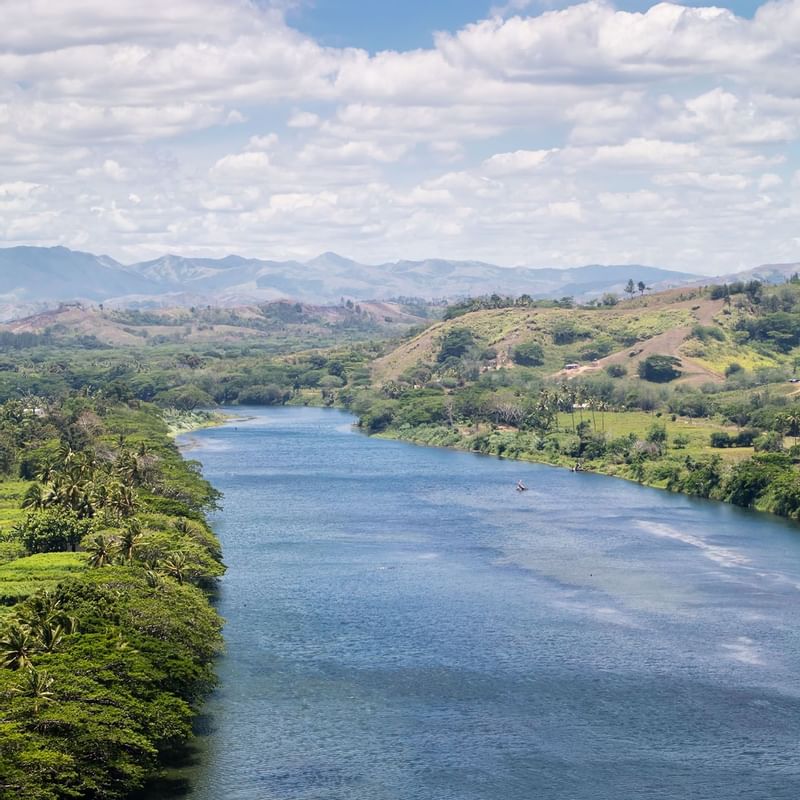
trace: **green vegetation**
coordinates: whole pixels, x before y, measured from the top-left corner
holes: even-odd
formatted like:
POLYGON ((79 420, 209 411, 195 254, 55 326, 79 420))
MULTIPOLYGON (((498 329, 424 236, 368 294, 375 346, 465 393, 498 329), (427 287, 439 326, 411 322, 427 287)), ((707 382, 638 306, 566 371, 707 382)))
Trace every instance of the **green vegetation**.
POLYGON ((464 301, 445 310, 443 320, 407 332, 403 340, 382 344, 371 337, 408 329, 408 323, 376 324, 375 308, 344 304, 330 320, 319 311, 288 303, 248 312, 207 309, 175 314, 115 311, 100 317, 129 338, 111 348, 102 338, 59 323, 40 331, 5 336, 0 378, 0 794, 35 800, 127 797, 189 736, 191 716, 214 681, 211 663, 220 646, 220 622, 207 599, 223 569, 220 549, 203 516, 219 499, 194 462, 182 459, 171 436, 220 421, 214 405, 326 404, 350 408, 366 433, 597 472, 800 519, 800 392, 792 379, 800 363, 800 282, 769 288, 753 282, 646 295, 647 286, 630 282, 624 302, 609 295, 590 305, 494 296, 464 301))
POLYGON ((673 356, 659 355, 652 355, 647 357, 639 363, 639 376, 644 379, 656 383, 665 383, 680 378, 681 372, 679 368, 681 363, 679 359, 673 356))
POLYGON ((221 646, 220 622, 207 593, 223 570, 219 545, 204 520, 203 512, 214 506, 219 496, 201 477, 195 463, 184 461, 169 437, 170 429, 157 407, 82 394, 65 396, 57 403, 41 398, 9 401, 0 407, 0 439, 3 443, 5 480, 0 488, 0 796, 41 800, 73 798, 124 798, 158 772, 160 763, 188 739, 194 712, 214 684, 213 661, 221 646))
POLYGON ((800 519, 800 394, 789 379, 800 364, 800 326, 792 316, 800 313, 800 283, 793 281, 780 287, 766 287, 757 282, 722 289, 714 287, 633 298, 623 304, 568 308, 497 297, 465 301, 445 312, 443 321, 409 339, 375 362, 373 387, 357 387, 344 399, 367 433, 610 474, 670 490, 717 499, 800 519))

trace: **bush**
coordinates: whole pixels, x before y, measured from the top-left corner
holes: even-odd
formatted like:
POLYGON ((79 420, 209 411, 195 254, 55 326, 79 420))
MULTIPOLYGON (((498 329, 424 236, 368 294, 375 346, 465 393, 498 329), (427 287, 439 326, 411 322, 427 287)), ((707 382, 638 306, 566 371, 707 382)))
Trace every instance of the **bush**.
POLYGON ((544 352, 542 346, 537 342, 532 341, 520 344, 513 348, 512 353, 512 359, 517 364, 525 366, 538 366, 544 364, 544 352))
POLYGON ((712 339, 718 341, 724 341, 725 335, 721 328, 717 326, 705 326, 697 324, 692 329, 692 336, 704 342, 707 342, 712 339))
POLYGON ((461 358, 474 345, 475 341, 474 336, 468 328, 452 328, 441 339, 439 352, 437 356, 437 361, 442 364, 451 358, 461 358))
POLYGON ((726 448, 732 446, 732 438, 727 432, 713 432, 710 437, 710 446, 714 448, 726 448))
POLYGON ((727 366, 724 373, 726 377, 730 377, 735 374, 743 371, 743 367, 737 362, 733 362, 727 366))
POLYGON ((270 385, 256 385, 245 388, 240 391, 237 400, 238 404, 245 405, 268 406, 283 404, 289 399, 291 392, 271 383, 270 385))
POLYGON ((159 394, 157 399, 160 405, 167 407, 173 407, 179 410, 185 411, 192 410, 203 407, 212 407, 216 405, 214 399, 206 392, 196 386, 188 385, 183 387, 179 387, 159 394))
POLYGON ((781 452, 783 449, 784 438, 782 434, 776 431, 771 432, 767 432, 758 437, 753 443, 754 447, 757 452, 781 452))
POLYGON ((651 355, 640 362, 638 368, 638 373, 640 377, 651 382, 662 383, 668 382, 680 377, 681 372, 678 368, 681 364, 680 360, 672 356, 660 355, 651 355))
POLYGON ((628 371, 625 365, 621 364, 610 364, 606 366, 605 370, 608 375, 613 378, 621 378, 627 375, 628 371))

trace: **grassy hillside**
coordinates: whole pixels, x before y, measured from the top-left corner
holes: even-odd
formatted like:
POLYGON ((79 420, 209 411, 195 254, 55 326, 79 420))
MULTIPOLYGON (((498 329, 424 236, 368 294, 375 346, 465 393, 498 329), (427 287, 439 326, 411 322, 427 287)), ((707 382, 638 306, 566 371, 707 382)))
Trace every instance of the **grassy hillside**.
POLYGON ((800 280, 772 288, 753 282, 672 291, 623 300, 610 296, 592 307, 493 297, 464 302, 445 311, 445 319, 386 352, 372 363, 372 388, 355 391, 349 402, 365 432, 427 444, 454 447, 615 475, 655 486, 755 507, 800 520, 800 385, 794 375, 800 362, 800 280))
POLYGON ((379 335, 389 336, 404 332, 412 326, 427 322, 428 309, 422 305, 407 306, 396 303, 368 303, 319 306, 281 301, 267 304, 231 308, 203 307, 141 310, 113 309, 77 304, 66 304, 55 310, 47 311, 0 325, 0 340, 5 333, 8 345, 13 347, 16 336, 22 344, 29 341, 43 344, 76 345, 95 348, 156 346, 173 344, 196 345, 215 345, 250 342, 270 347, 273 352, 302 349, 312 346, 362 340, 379 335))
MULTIPOLYGON (((605 305, 573 307, 525 305, 477 310, 432 325, 373 363, 373 374, 376 382, 416 379, 418 369, 445 374, 454 367, 439 358, 442 340, 454 330, 468 330, 474 339, 473 359, 480 372, 517 368, 513 351, 519 346, 535 343, 544 351, 539 363, 530 366, 534 374, 544 377, 568 379, 600 372, 612 365, 619 365, 635 377, 639 364, 649 356, 657 354, 675 357, 682 361, 679 382, 699 385, 706 382, 721 383, 731 365, 737 364, 745 370, 791 366, 797 353, 779 351, 776 347, 740 336, 743 321, 757 319, 755 307, 742 295, 740 304, 713 297, 707 287, 690 290, 675 290, 605 305), (578 364, 576 369, 564 370, 565 364, 578 364)), ((797 302, 798 286, 781 287, 797 302)))

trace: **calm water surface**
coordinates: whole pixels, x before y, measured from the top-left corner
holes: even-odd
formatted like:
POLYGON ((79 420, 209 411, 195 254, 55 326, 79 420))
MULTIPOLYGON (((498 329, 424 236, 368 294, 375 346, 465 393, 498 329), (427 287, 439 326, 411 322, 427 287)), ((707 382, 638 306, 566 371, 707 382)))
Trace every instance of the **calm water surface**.
POLYGON ((636 798, 794 800, 800 797, 800 532, 780 520, 596 476, 366 438, 351 430, 352 417, 330 409, 252 410, 253 419, 191 436, 207 477, 225 494, 224 510, 214 519, 229 569, 221 588, 220 611, 226 619, 227 654, 218 665, 222 688, 209 701, 197 766, 188 771, 191 800, 624 800, 636 798), (520 495, 513 488, 521 477, 532 489, 520 495))

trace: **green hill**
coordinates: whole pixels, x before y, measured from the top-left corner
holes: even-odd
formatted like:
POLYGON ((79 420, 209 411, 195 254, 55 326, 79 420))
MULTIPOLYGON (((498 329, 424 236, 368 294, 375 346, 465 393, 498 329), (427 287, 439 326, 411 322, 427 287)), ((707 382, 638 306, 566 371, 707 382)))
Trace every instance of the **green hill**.
POLYGON ((755 304, 745 292, 717 298, 709 288, 674 290, 606 305, 573 307, 537 304, 482 309, 460 314, 426 329, 376 361, 372 370, 375 382, 398 381, 417 383, 426 372, 444 377, 471 371, 485 372, 514 369, 526 363, 514 356, 531 343, 541 348, 541 358, 529 366, 537 376, 569 379, 601 372, 616 364, 635 377, 640 363, 650 356, 665 355, 681 360, 679 384, 722 383, 726 370, 736 363, 744 370, 793 366, 794 352, 769 337, 753 333, 749 327, 761 320, 770 323, 771 313, 791 313, 800 303, 800 286, 790 283, 780 287, 762 289, 763 301, 755 304), (442 343, 453 331, 468 330, 473 341, 466 359, 470 366, 439 358, 442 343), (780 300, 776 309, 773 299, 780 300))
POLYGON ((794 376, 800 361, 800 282, 796 279, 775 287, 755 281, 677 290, 623 300, 611 296, 592 306, 492 297, 468 301, 447 309, 444 318, 373 361, 371 386, 343 397, 358 416, 360 426, 368 433, 611 474, 667 489, 759 508, 800 520, 800 383, 794 376))

